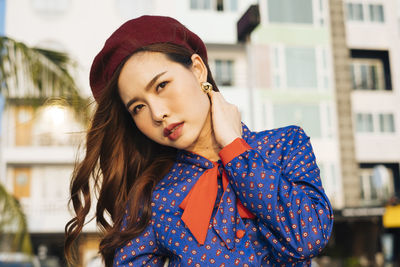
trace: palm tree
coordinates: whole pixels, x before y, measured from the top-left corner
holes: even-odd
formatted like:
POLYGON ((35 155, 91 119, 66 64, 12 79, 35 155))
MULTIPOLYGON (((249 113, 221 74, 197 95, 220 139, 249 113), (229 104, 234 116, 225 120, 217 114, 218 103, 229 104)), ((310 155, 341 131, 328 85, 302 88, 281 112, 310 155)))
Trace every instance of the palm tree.
POLYGON ((76 64, 64 53, 40 48, 29 47, 23 43, 4 36, 0 37, 0 93, 6 98, 8 103, 24 104, 33 105, 41 104, 50 97, 59 97, 67 100, 69 104, 75 107, 86 102, 79 94, 78 88, 70 73, 76 64))
POLYGON ((27 230, 27 225, 25 216, 19 203, 13 196, 8 193, 2 184, 0 184, 0 214, 1 212, 0 221, 0 251, 4 250, 7 251, 16 251, 23 252, 28 254, 32 254, 32 247, 30 241, 29 234, 27 230))
MULTIPOLYGON (((27 105, 37 107, 45 102, 48 98, 61 98, 77 111, 80 110, 80 114, 85 113, 85 108, 83 112, 79 109, 87 104, 88 99, 83 99, 79 94, 79 90, 70 73, 75 65, 68 56, 64 53, 38 48, 29 47, 23 43, 4 36, 0 36, 0 98, 4 98, 6 105, 27 105)), ((9 194, 1 183, 2 179, 0 178, 0 250, 7 244, 8 246, 7 250, 24 252, 28 254, 32 252, 25 216, 17 200, 9 194)), ((0 110, 0 122, 1 118, 2 109, 0 110)))

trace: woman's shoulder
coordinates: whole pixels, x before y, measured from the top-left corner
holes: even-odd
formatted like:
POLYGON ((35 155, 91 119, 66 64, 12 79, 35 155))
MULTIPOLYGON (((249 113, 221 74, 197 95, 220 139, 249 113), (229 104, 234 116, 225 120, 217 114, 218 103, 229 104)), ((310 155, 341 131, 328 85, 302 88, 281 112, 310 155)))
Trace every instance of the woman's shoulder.
POLYGON ((260 146, 268 144, 270 146, 279 144, 280 146, 287 145, 291 146, 308 138, 307 134, 304 131, 302 127, 295 125, 290 125, 286 126, 277 128, 269 129, 257 132, 250 132, 247 128, 245 132, 245 138, 249 145, 253 145, 260 146))
POLYGON ((301 148, 303 144, 306 144, 309 138, 304 131, 302 127, 295 125, 290 125, 288 126, 264 130, 259 132, 252 132, 248 130, 244 133, 244 139, 252 148, 256 149, 266 158, 272 163, 276 164, 280 166, 284 165, 286 160, 291 157, 291 156, 297 149, 301 148))

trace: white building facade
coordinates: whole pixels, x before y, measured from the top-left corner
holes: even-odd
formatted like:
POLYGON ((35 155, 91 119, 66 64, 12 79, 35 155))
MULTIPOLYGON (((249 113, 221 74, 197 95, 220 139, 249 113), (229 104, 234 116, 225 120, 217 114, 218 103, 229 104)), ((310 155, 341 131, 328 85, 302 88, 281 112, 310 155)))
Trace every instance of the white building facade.
MULTIPOLYGON (((208 47, 209 64, 221 91, 228 100, 238 106, 244 122, 253 130, 262 130, 294 124, 301 126, 310 137, 321 173, 323 185, 335 209, 345 208, 337 126, 340 122, 336 105, 329 4, 328 0, 153 0, 10 0, 6 2, 4 34, 32 46, 40 46, 66 52, 77 62, 76 79, 85 96, 90 97, 89 70, 93 58, 102 47, 107 37, 126 20, 145 14, 169 15, 177 19, 202 38, 208 47), (261 23, 251 34, 249 43, 237 43, 237 22, 252 3, 259 5, 261 23)), ((367 205, 381 203, 371 175, 377 165, 385 166, 393 188, 400 183, 396 180, 400 158, 400 124, 399 25, 398 14, 389 11, 398 9, 395 0, 382 1, 374 0, 357 1, 346 0, 344 6, 346 13, 347 45, 351 51, 351 70, 354 87, 351 104, 353 109, 356 157, 360 167, 361 203, 367 205)), ((32 234, 36 250, 40 245, 49 246, 49 254, 61 258, 60 250, 65 224, 71 216, 66 208, 68 199, 69 183, 76 158, 83 155, 77 146, 84 141, 83 126, 72 116, 70 111, 59 107, 44 107, 38 110, 27 107, 9 107, 4 111, 2 124, 3 134, 1 146, 2 172, 0 181, 6 185, 7 189, 19 198, 27 216, 29 230, 32 234), (51 243, 50 239, 57 239, 58 245, 51 243)), ((89 237, 82 242, 81 260, 84 266, 96 255, 98 241, 93 234, 97 230, 92 221, 85 229, 89 237)))
POLYGON ((333 80, 332 57, 330 33, 329 6, 326 0, 303 0, 299 1, 283 0, 259 0, 260 24, 251 34, 251 40, 248 45, 252 62, 248 67, 253 68, 250 72, 253 83, 252 88, 255 107, 254 114, 255 128, 259 130, 280 127, 292 124, 301 126, 310 137, 321 173, 322 181, 327 194, 335 208, 340 210, 344 205, 341 184, 340 156, 338 147, 337 122, 335 99, 335 85, 333 80))
MULTIPOLYGON (((399 35, 398 14, 394 11, 398 9, 398 1, 350 1, 346 1, 347 20, 346 24, 347 42, 351 55, 351 70, 353 87, 352 102, 355 130, 356 156, 361 168, 362 196, 364 204, 370 205, 379 202, 377 193, 369 180, 374 166, 382 164, 388 168, 389 175, 388 186, 389 190, 394 188, 395 179, 399 172, 400 156, 400 86, 400 42, 399 35)), ((395 192, 388 191, 387 195, 395 192)))
MULTIPOLYGON (((172 1, 150 0, 133 1, 127 0, 90 0, 86 1, 72 0, 14 0, 6 2, 4 31, 6 35, 31 46, 38 46, 65 52, 77 62, 76 80, 84 96, 91 96, 88 79, 90 66, 94 57, 102 47, 107 37, 120 25, 127 20, 145 14, 168 15, 176 18, 201 37, 208 47, 209 64, 220 89, 228 100, 238 105, 245 123, 251 128, 247 84, 247 60, 245 47, 236 41, 236 22, 252 1, 225 0, 221 1, 214 0, 194 1, 176 0, 172 1)), ((84 128, 67 108, 56 106, 45 106, 35 110, 29 107, 8 106, 3 115, 2 170, 1 182, 19 199, 26 214, 35 252, 46 250, 49 258, 59 257, 59 263, 62 267, 62 246, 65 224, 72 217, 67 208, 70 178, 77 158, 81 157, 83 152, 77 147, 84 142, 84 128)), ((98 242, 94 220, 84 228, 86 236, 80 243, 80 252, 81 262, 84 267, 97 255, 98 242)))

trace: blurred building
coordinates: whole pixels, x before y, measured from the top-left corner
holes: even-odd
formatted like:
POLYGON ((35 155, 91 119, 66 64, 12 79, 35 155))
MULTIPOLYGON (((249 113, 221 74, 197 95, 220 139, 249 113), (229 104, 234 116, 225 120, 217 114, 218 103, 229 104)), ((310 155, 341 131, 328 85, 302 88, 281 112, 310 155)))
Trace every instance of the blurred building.
MULTIPOLYGON (((389 206, 385 215, 385 206, 398 197, 400 192, 399 164, 400 160, 400 136, 398 126, 400 122, 400 101, 398 73, 399 55, 399 35, 398 12, 398 1, 316 1, 267 0, 259 1, 260 23, 247 38, 255 65, 264 64, 251 74, 256 76, 258 71, 262 71, 253 89, 257 105, 272 107, 269 111, 254 112, 256 117, 270 116, 262 128, 294 123, 300 125, 311 135, 324 185, 335 209, 335 230, 326 255, 358 260, 362 264, 382 264, 384 256, 389 263, 398 254, 400 215, 397 210, 389 206), (386 216, 388 223, 382 223, 382 216, 386 216), (331 173, 327 173, 326 164, 330 165, 331 173), (313 107, 310 115, 304 111, 313 107), (290 115, 291 108, 298 111, 290 115), (278 105, 287 105, 280 110, 278 105)), ((243 21, 251 20, 245 16, 256 16, 249 11, 242 16, 243 21)))
MULTIPOLYGON (((127 20, 145 14, 157 14, 175 17, 199 35, 205 42, 208 48, 210 64, 216 80, 227 99, 237 104, 243 115, 243 120, 251 126, 250 109, 247 88, 247 60, 245 46, 237 43, 236 32, 236 22, 252 1, 225 0, 221 1, 196 1, 176 0, 172 1, 152 0, 133 1, 129 0, 90 0, 86 1, 70 0, 6 0, 5 34, 31 46, 38 46, 66 52, 78 62, 76 79, 84 95, 90 96, 90 90, 88 81, 90 65, 94 57, 104 44, 107 37, 120 25, 127 20)), ((71 216, 67 208, 69 183, 75 159, 83 154, 81 150, 78 154, 78 144, 83 141, 82 127, 66 108, 58 106, 46 106, 37 110, 24 106, 8 106, 3 117, 4 139, 2 146, 4 178, 1 180, 20 201, 27 215, 29 230, 31 234, 35 252, 42 258, 58 259, 62 266, 62 257, 64 226, 71 216)), ((95 225, 93 221, 84 228, 84 234, 79 242, 79 255, 83 267, 95 263, 98 249, 98 239, 95 225)))
POLYGON ((346 40, 350 61, 351 86, 353 90, 351 94, 351 101, 354 126, 355 144, 354 149, 359 170, 358 175, 360 179, 360 197, 359 208, 342 210, 342 215, 349 218, 351 222, 343 234, 353 237, 353 249, 356 254, 366 253, 371 257, 375 251, 389 251, 385 255, 388 261, 400 260, 400 212, 394 214, 389 202, 396 202, 400 194, 400 68, 400 57, 399 14, 399 1, 354 1, 346 0, 345 5, 345 24, 346 40), (389 206, 383 214, 387 218, 382 222, 382 213, 378 207, 389 206), (398 218, 389 220, 388 216, 398 218), (392 249, 386 244, 391 243, 392 249), (364 246, 358 244, 369 244, 364 246))
MULTIPOLYGON (((255 76, 253 87, 255 103, 259 111, 254 113, 256 120, 263 128, 276 127, 282 124, 300 124, 311 136, 321 173, 322 181, 335 209, 336 216, 334 233, 326 254, 338 257, 358 260, 362 264, 381 264, 385 256, 387 261, 392 261, 399 250, 399 239, 400 213, 389 205, 385 215, 385 206, 398 197, 400 192, 399 164, 400 160, 400 136, 399 131, 400 115, 399 72, 399 26, 398 1, 367 1, 265 0, 259 1, 260 23, 254 30, 248 32, 247 45, 251 54, 256 70, 251 72, 255 76), (388 223, 381 222, 384 214, 388 223), (263 116, 269 116, 263 123, 263 116)), ((251 21, 248 17, 257 16, 250 8, 242 18, 242 22, 251 21)))
POLYGON ((259 130, 279 127, 290 124, 300 125, 311 138, 317 159, 322 173, 323 181, 328 196, 335 207, 339 208, 343 207, 343 200, 341 186, 341 168, 339 154, 339 146, 337 128, 337 117, 333 77, 332 55, 329 32, 329 8, 326 1, 259 1, 260 24, 253 30, 245 43, 248 52, 250 80, 249 86, 252 93, 254 112, 255 128, 259 130))
MULTIPOLYGON (((293 124, 300 125, 310 137, 321 172, 322 182, 335 210, 336 217, 334 234, 325 254, 334 257, 354 257, 372 262, 386 247, 395 246, 399 233, 395 219, 383 225, 382 216, 400 217, 393 209, 391 214, 385 214, 385 205, 400 194, 400 122, 399 23, 398 3, 394 0, 379 1, 375 0, 261 0, 257 1, 245 0, 113 0, 13 0, 6 1, 5 34, 33 46, 40 46, 66 52, 78 62, 77 79, 84 95, 89 96, 88 73, 93 58, 103 45, 106 38, 124 21, 145 14, 169 15, 176 18, 200 36, 206 43, 209 54, 209 63, 220 89, 229 101, 238 105, 244 122, 253 130, 261 130, 293 124), (248 26, 238 36, 238 20, 248 26)), ((46 107, 36 111, 29 107, 9 107, 3 115, 2 170, 1 180, 20 200, 27 214, 28 222, 36 252, 61 258, 64 227, 70 215, 66 208, 70 179, 76 157, 82 155, 77 152, 77 144, 82 141, 81 126, 66 108, 46 107)), ((95 225, 92 221, 85 229, 85 235, 80 240, 81 264, 86 265, 96 256, 98 242, 95 225)), ((0 0, 0 13, 5 2, 0 0)))

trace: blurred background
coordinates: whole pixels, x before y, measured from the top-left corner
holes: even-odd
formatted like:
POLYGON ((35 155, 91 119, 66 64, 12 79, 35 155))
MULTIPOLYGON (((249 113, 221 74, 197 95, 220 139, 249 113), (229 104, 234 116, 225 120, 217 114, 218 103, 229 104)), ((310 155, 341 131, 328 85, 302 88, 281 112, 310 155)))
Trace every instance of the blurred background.
MULTIPOLYGON (((311 139, 321 173, 323 185, 335 211, 335 221, 332 237, 327 247, 320 256, 313 260, 313 266, 400 266, 400 0, 115 0, 0 0, 0 127, 0 266, 40 266, 57 267, 66 266, 63 254, 64 226, 72 215, 67 208, 69 183, 76 159, 81 158, 88 118, 95 105, 91 96, 88 78, 91 62, 110 34, 126 20, 146 14, 166 15, 174 17, 200 36, 206 44, 209 52, 209 63, 221 91, 228 100, 239 107, 244 122, 253 130, 262 130, 294 124, 303 127, 311 139)), ((77 246, 80 266, 102 266, 97 256, 99 238, 95 224, 92 220, 86 226, 77 246)))

